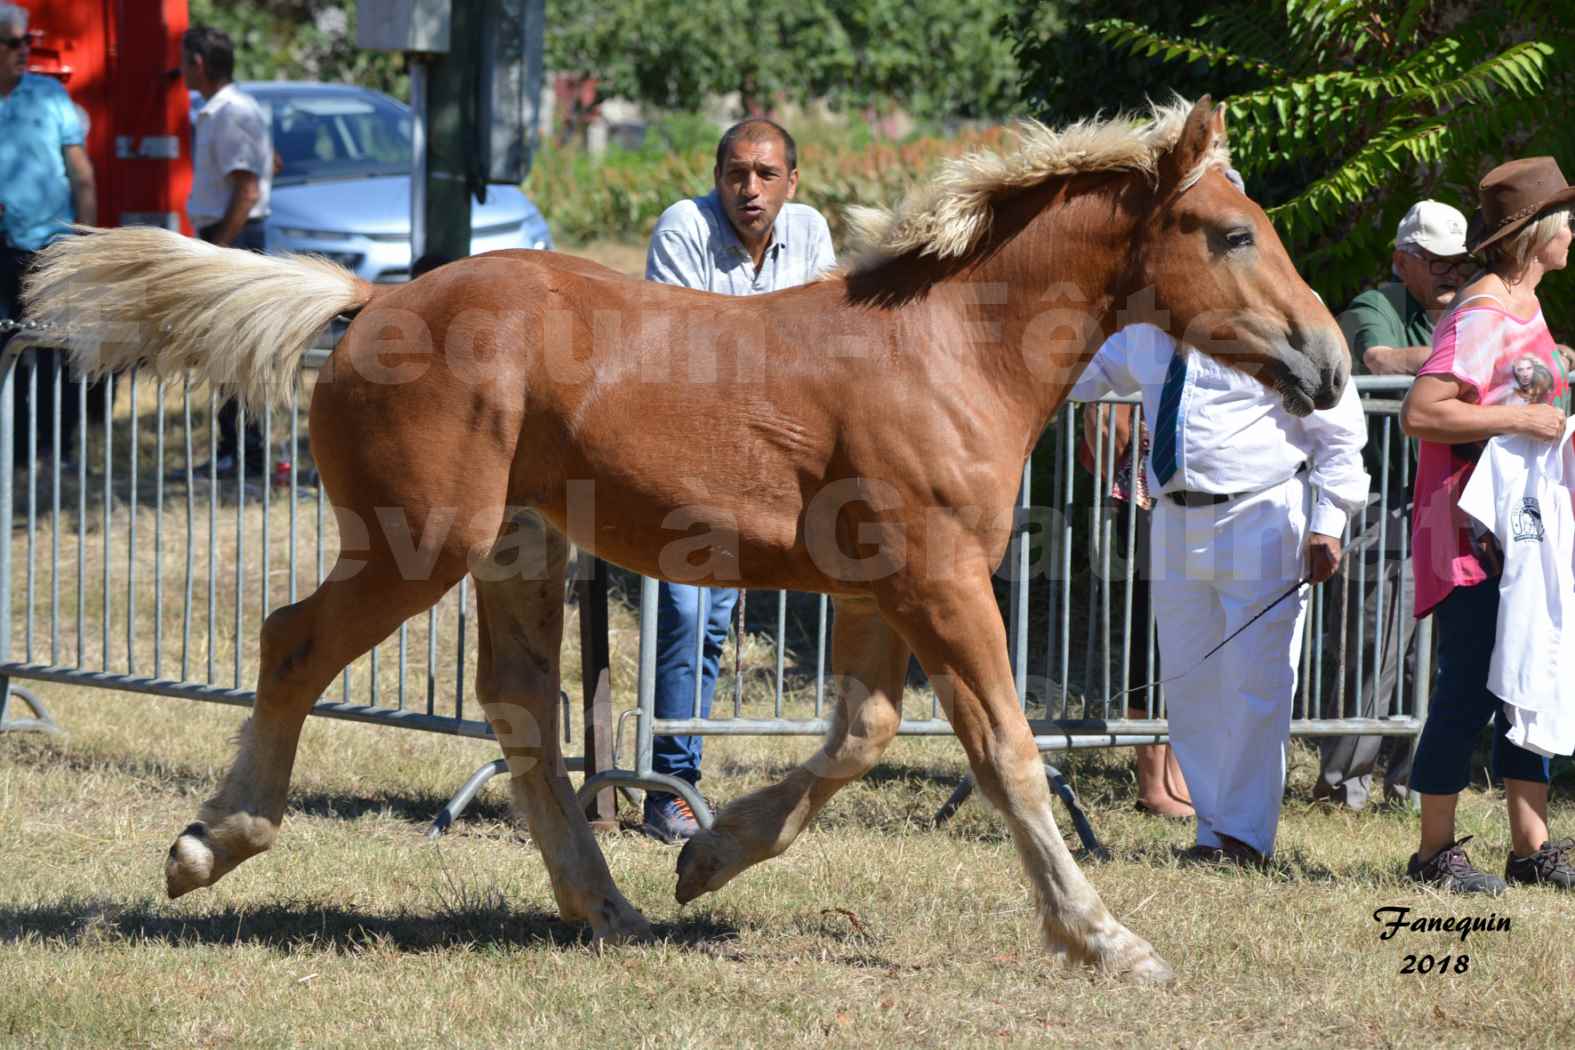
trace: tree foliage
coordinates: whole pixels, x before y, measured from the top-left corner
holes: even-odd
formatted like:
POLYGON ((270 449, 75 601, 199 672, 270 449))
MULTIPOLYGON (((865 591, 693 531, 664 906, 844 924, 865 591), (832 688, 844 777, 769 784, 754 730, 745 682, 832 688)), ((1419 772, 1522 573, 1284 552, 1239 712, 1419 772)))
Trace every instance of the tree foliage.
POLYGON ((1173 91, 1191 99, 1205 93, 1226 94, 1249 85, 1251 78, 1201 62, 1175 63, 1157 70, 1153 61, 1124 49, 1112 48, 1086 31, 1087 25, 1109 18, 1141 23, 1157 34, 1181 34, 1190 31, 1199 15, 1224 6, 1219 0, 1188 4, 1155 4, 1142 0, 1061 0, 1057 3, 1021 3, 1011 17, 1010 34, 1015 43, 1020 79, 1019 91, 1022 108, 1051 124, 1061 124, 1098 114, 1137 110, 1150 99, 1166 100, 1173 91))
POLYGON ((190 0, 189 15, 191 25, 206 24, 220 29, 230 36, 236 47, 236 80, 269 80, 276 79, 351 83, 380 90, 401 99, 408 99, 408 82, 402 54, 359 49, 356 42, 357 3, 352 0, 276 0, 267 4, 190 0))
POLYGON ((1575 173, 1575 133, 1566 116, 1575 98, 1575 5, 1566 0, 1272 0, 1259 5, 1219 7, 1196 16, 1183 33, 1118 16, 1087 24, 1086 35, 1126 58, 1136 57, 1194 81, 1200 67, 1230 90, 1213 89, 1225 98, 1234 159, 1280 231, 1304 275, 1334 304, 1386 273, 1395 224, 1409 205, 1424 196, 1445 200, 1471 213, 1476 182, 1491 166, 1516 156, 1551 152, 1575 173))
POLYGON ((627 0, 614 4, 586 4, 571 0, 548 0, 548 66, 556 70, 596 75, 604 95, 620 95, 669 109, 698 110, 707 95, 741 91, 747 103, 765 104, 781 96, 801 102, 820 97, 840 107, 884 107, 895 101, 922 117, 993 116, 1009 112, 1016 97, 1017 69, 1004 17, 1017 6, 1009 0, 979 0, 963 5, 950 0, 627 0))

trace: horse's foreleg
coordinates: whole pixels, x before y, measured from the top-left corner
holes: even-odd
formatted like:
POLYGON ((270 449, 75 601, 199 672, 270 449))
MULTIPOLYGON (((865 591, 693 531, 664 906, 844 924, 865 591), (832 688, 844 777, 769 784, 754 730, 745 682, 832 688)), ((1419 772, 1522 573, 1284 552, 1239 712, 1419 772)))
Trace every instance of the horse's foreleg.
POLYGON ((721 887, 745 869, 786 850, 835 792, 871 769, 896 732, 901 718, 901 698, 910 651, 906 643, 883 621, 873 599, 839 599, 833 629, 832 669, 838 693, 829 734, 818 752, 779 783, 740 798, 723 809, 713 827, 694 836, 679 855, 677 897, 681 904, 721 887))
POLYGON ((196 821, 186 827, 170 848, 166 863, 166 888, 172 898, 213 883, 243 861, 272 847, 281 824, 301 728, 315 700, 344 666, 396 629, 399 623, 435 602, 463 573, 463 561, 457 561, 424 580, 405 580, 394 566, 371 561, 353 572, 341 565, 306 600, 271 612, 262 626, 257 694, 251 716, 240 729, 236 758, 216 794, 201 807, 196 821))
POLYGON ((475 568, 481 623, 477 692, 510 767, 511 790, 516 810, 524 815, 544 861, 561 915, 567 920, 589 922, 597 940, 639 939, 650 935, 648 922, 619 892, 564 770, 559 742, 558 706, 565 570, 568 552, 567 541, 535 512, 524 512, 509 525, 492 557, 475 568))
POLYGON ((1042 760, 1015 693, 1004 629, 986 573, 982 578, 935 588, 901 602, 893 621, 912 644, 969 759, 978 788, 1004 816, 1035 891, 1043 932, 1054 951, 1108 972, 1128 974, 1145 981, 1168 982, 1172 971, 1149 944, 1113 917, 1073 860, 1056 826, 1042 760))

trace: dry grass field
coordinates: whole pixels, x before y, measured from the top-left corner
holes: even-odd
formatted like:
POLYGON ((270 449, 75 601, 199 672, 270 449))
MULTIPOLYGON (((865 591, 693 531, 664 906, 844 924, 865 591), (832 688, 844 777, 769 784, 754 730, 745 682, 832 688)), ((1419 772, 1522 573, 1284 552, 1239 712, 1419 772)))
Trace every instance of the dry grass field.
MULTIPOLYGON (((1026 887, 1002 822, 976 798, 939 831, 931 819, 965 768, 954 740, 898 740, 874 774, 843 792, 791 851, 682 910, 673 901, 675 851, 626 829, 601 840, 623 892, 656 923, 657 942, 595 951, 586 931, 557 920, 543 868, 495 782, 441 843, 423 841, 424 826, 469 772, 497 755, 490 742, 310 719, 280 844, 207 890, 170 903, 162 898, 163 853, 221 777, 243 712, 235 708, 45 684, 36 689, 68 732, 65 736, 0 735, 0 1047, 757 1047, 1150 1046, 1216 1047, 1565 1046, 1575 1028, 1575 909, 1554 891, 1522 889, 1496 901, 1448 899, 1400 878, 1417 829, 1409 812, 1330 813, 1308 803, 1316 755, 1296 744, 1276 863, 1266 873, 1185 868, 1176 862, 1191 829, 1136 814, 1128 750, 1058 756, 1113 857, 1084 867, 1116 915, 1151 940, 1179 972, 1173 988, 1141 989, 1053 965, 1038 942, 1026 887), (1386 941, 1373 911, 1393 905, 1423 916, 1505 917, 1510 929, 1469 935, 1404 931, 1386 941), (1408 957, 1448 957, 1448 972, 1401 973, 1408 957)), ((773 779, 815 747, 809 739, 711 739, 705 792, 721 802, 773 779)), ((112 551, 111 663, 151 667, 153 553, 138 549, 137 615, 126 601, 126 551, 112 551)), ((1478 787, 1462 800, 1462 826, 1482 867, 1501 867, 1508 841, 1500 795, 1478 787)), ((216 608, 231 610, 236 566, 254 601, 264 572, 260 550, 236 553, 231 503, 220 515, 216 608)), ((614 686, 619 710, 632 705, 636 636, 631 610, 614 608, 614 686)), ((178 598, 185 557, 184 488, 165 513, 164 585, 178 598)), ((275 604, 289 586, 282 556, 289 507, 275 500, 270 575, 275 604)), ((751 643, 750 711, 768 703, 770 649, 751 643)), ((179 601, 162 618, 164 673, 179 655, 179 601)), ((100 605, 88 598, 84 660, 101 660, 100 605)), ((90 521, 82 553, 88 580, 102 578, 102 547, 90 521)), ((1555 791, 1555 835, 1571 833, 1575 811, 1564 788, 1555 791)), ((566 651, 570 693, 577 696, 576 622, 571 614, 566 651)), ((315 553, 314 515, 301 504, 300 543, 315 553)), ((386 704, 395 650, 386 643, 378 673, 386 704)), ((218 639, 219 684, 229 684, 234 652, 218 639)), ((458 610, 442 615, 439 646, 454 645, 458 610)), ((60 537, 74 575, 77 533, 68 519, 60 537)), ((75 623, 74 576, 61 591, 67 625, 75 623)), ((254 643, 257 609, 244 615, 241 650, 254 643)), ((207 622, 207 578, 199 578, 197 618, 207 622)), ((153 510, 142 507, 138 528, 151 546, 153 510)), ((16 531, 11 549, 20 574, 27 538, 16 531)), ((364 695, 372 675, 363 661, 351 689, 364 695)), ((41 568, 35 584, 45 609, 50 581, 41 568)), ((413 628, 410 650, 424 654, 427 640, 413 628)), ((205 545, 205 507, 193 532, 205 545)), ((313 552, 296 583, 309 586, 313 552)))
MULTIPOLYGON (((43 692, 70 736, 0 738, 0 835, 6 860, 0 888, 0 1044, 19 1047, 454 1046, 1127 1046, 1564 1046, 1575 1023, 1568 978, 1575 961, 1575 921, 1567 901, 1550 891, 1522 890, 1496 902, 1451 900, 1408 886, 1397 876, 1415 831, 1409 815, 1323 813, 1304 803, 1313 759, 1298 749, 1276 867, 1266 874, 1179 868, 1174 857, 1188 830, 1136 815, 1124 752, 1097 753, 1066 763, 1115 859, 1086 869, 1116 914, 1151 939, 1180 971, 1172 990, 1135 989, 1051 965, 1037 943, 1023 880, 999 819, 975 801, 939 832, 928 822, 963 767, 954 742, 901 740, 869 780, 847 790, 791 852, 683 910, 672 901, 674 850, 625 830, 601 841, 623 890, 658 925, 659 943, 594 952, 584 931, 557 921, 541 864, 508 820, 502 789, 492 787, 440 845, 423 842, 422 827, 464 774, 493 754, 487 743, 311 720, 280 845, 216 885, 173 903, 162 900, 162 853, 221 775, 238 710, 46 686, 43 692), (1392 904, 1426 915, 1509 916, 1510 932, 1380 936, 1372 911, 1392 904), (1466 974, 1401 975, 1407 954, 1460 955, 1471 957, 1466 974)), ((712 741, 706 790, 723 800, 776 776, 809 741, 712 741)), ((1496 798, 1473 791, 1463 809, 1479 860, 1500 863, 1507 843, 1496 798)))
MULTIPOLYGON (((1128 752, 1091 752, 1062 760, 1114 858, 1088 870, 1116 914, 1153 940, 1181 973, 1174 990, 1140 990, 1054 967, 1037 944, 1025 886, 1001 822, 976 800, 941 831, 930 820, 964 768, 953 740, 901 740, 868 780, 847 790, 791 852, 684 910, 672 902, 674 851, 626 830, 602 841, 624 892, 658 924, 660 943, 593 952, 585 932, 556 920, 541 863, 509 820, 502 788, 493 785, 440 845, 423 841, 424 825, 461 780, 495 753, 490 743, 311 719, 280 845, 208 890, 172 903, 161 899, 163 851, 217 784, 241 710, 46 684, 38 691, 68 731, 67 737, 0 736, 0 1046, 495 1046, 547 1039, 560 1046, 1003 1045, 1390 1046, 1444 1037, 1460 1045, 1560 1045, 1575 1023, 1567 976, 1575 965, 1575 916, 1552 891, 1520 891, 1498 902, 1448 900, 1406 885, 1398 874, 1416 831, 1409 813, 1328 814, 1307 804, 1314 754, 1298 745, 1277 863, 1268 874, 1184 869, 1175 860, 1189 829, 1135 814, 1128 752), (1509 916, 1510 932, 1380 937, 1373 910, 1393 904, 1427 915, 1509 916), (1457 955, 1469 954, 1467 973, 1400 974, 1407 954, 1457 955)), ((705 790, 723 801, 775 777, 814 746, 807 739, 712 739, 705 790)), ((1507 841, 1497 797, 1474 790, 1464 804, 1464 824, 1484 865, 1500 864, 1507 841)), ((621 709, 632 695, 636 634, 631 610, 614 609, 615 685, 621 709)), ((747 714, 768 712, 771 651, 752 642, 747 714)), ((363 697, 370 674, 364 660, 352 678, 353 695, 363 697)), ((1566 831, 1575 814, 1561 797, 1556 825, 1566 831)), ((262 569, 254 557, 244 573, 254 595, 262 569)), ((133 638, 141 652, 151 617, 142 615, 133 638)), ((911 714, 922 714, 928 700, 910 691, 911 714)), ((380 677, 397 666, 386 642, 380 677)), ((235 560, 221 533, 220 565, 235 560)))

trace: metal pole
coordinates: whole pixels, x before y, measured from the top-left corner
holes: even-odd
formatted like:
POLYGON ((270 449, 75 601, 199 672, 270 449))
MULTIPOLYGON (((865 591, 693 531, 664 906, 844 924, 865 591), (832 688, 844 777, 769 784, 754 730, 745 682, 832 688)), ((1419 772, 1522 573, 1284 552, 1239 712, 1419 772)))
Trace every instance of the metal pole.
MULTIPOLYGON (((14 514, 13 501, 14 477, 14 408, 13 403, 17 354, 9 349, 0 358, 0 518, 7 530, 6 542, 0 544, 0 623, 0 659, 9 662, 11 658, 11 623, 13 612, 12 545, 8 536, 14 514)), ((0 702, 9 694, 9 680, 0 692, 0 702)))
POLYGON ((1029 595, 1030 583, 1028 579, 1029 564, 1028 515, 1032 505, 1030 462, 1025 462, 1022 472, 1017 505, 1020 516, 1011 541, 1009 563, 1011 567, 1010 586, 1010 610, 1011 626, 1010 643, 1015 685, 1019 706, 1027 706, 1029 595))
MULTIPOLYGON (((610 666, 610 631, 608 601, 609 572, 606 563, 582 550, 581 557, 590 559, 590 574, 580 573, 576 586, 579 592, 584 736, 583 764, 587 776, 612 768, 612 713, 610 666)), ((587 818, 594 822, 613 822, 616 818, 616 799, 612 788, 596 793, 587 811, 587 818)))
POLYGON ((654 739, 653 732, 656 661, 656 634, 659 584, 654 578, 641 577, 638 698, 638 716, 636 720, 636 745, 635 770, 637 775, 647 775, 652 771, 654 739))
POLYGON ((426 203, 427 153, 426 138, 428 66, 425 55, 410 53, 408 67, 411 91, 413 160, 410 184, 410 258, 411 266, 425 254, 426 232, 426 203))

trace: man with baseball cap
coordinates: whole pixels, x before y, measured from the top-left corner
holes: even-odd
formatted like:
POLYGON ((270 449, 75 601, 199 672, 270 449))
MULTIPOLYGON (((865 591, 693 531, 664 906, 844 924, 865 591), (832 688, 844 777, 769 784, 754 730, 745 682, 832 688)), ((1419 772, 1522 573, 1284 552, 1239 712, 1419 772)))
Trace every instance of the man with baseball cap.
POLYGON ((1357 296, 1341 319, 1353 356, 1353 371, 1382 375, 1414 375, 1430 353, 1430 341, 1434 322, 1449 307, 1470 266, 1466 248, 1467 219, 1459 210, 1438 201, 1424 200, 1413 205, 1398 224, 1392 261, 1393 279, 1357 296))
MULTIPOLYGON (((1380 493, 1383 471, 1389 471, 1388 499, 1352 519, 1353 534, 1377 528, 1387 515, 1386 544, 1362 544, 1354 534, 1351 546, 1366 563, 1361 572, 1352 563, 1331 583, 1350 588, 1343 604, 1332 591, 1325 604, 1325 636, 1336 640, 1344 622, 1344 711, 1335 710, 1331 704, 1340 678, 1337 657, 1330 657, 1325 717, 1386 717, 1394 708, 1398 687, 1409 697, 1414 684, 1414 620, 1410 614, 1413 583, 1404 544, 1409 501, 1407 478, 1414 477, 1414 459, 1403 472, 1400 460, 1413 452, 1398 435, 1391 443, 1391 463, 1381 463, 1383 441, 1369 440, 1365 453, 1367 469, 1380 493)), ((1436 200, 1421 200, 1412 206, 1398 224, 1391 265, 1394 278, 1358 295, 1340 318, 1351 352, 1354 374, 1414 375, 1431 353, 1432 330, 1474 268, 1466 251, 1467 220, 1460 211, 1436 200)), ((1314 798, 1358 810, 1366 805, 1385 738, 1374 736, 1321 737, 1321 767, 1314 798)), ((1388 737, 1389 756, 1384 781, 1385 796, 1395 801, 1406 797, 1410 769, 1411 740, 1388 737)))

